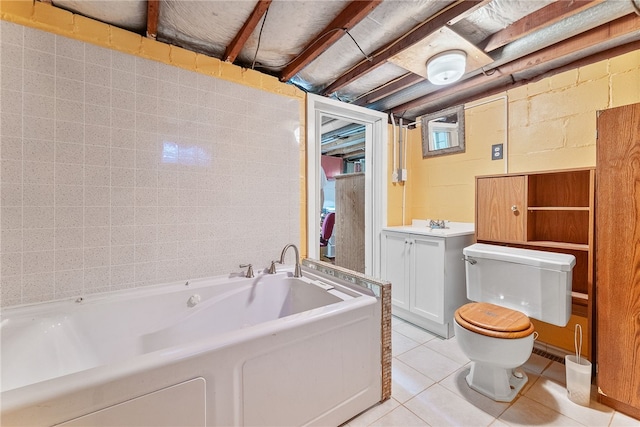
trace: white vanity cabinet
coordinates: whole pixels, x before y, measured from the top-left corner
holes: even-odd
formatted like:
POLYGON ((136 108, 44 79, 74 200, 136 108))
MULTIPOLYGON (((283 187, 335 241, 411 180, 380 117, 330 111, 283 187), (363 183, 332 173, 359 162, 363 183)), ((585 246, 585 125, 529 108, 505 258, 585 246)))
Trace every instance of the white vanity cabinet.
POLYGON ((462 249, 474 242, 474 234, 472 224, 460 230, 431 230, 425 227, 414 227, 406 226, 385 228, 382 233, 381 262, 381 272, 382 278, 392 283, 392 314, 446 338, 453 336, 453 314, 458 307, 466 303, 465 270, 462 249))

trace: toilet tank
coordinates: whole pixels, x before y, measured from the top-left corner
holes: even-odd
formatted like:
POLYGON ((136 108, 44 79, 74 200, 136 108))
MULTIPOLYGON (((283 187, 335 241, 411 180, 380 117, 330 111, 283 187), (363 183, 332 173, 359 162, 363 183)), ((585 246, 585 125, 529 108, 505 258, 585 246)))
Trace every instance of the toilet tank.
POLYGON ((571 313, 572 270, 575 265, 575 257, 571 255, 551 252, 507 247, 478 243, 462 249, 466 262, 466 282, 467 296, 471 301, 488 302, 520 311, 530 317, 559 326, 564 326, 568 323, 571 313))

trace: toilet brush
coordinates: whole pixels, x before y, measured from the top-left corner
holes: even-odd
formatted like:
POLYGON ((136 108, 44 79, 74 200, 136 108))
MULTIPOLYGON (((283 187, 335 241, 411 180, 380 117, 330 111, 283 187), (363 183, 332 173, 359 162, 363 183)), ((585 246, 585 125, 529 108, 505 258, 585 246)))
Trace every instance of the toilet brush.
POLYGON ((581 359, 582 336, 582 329, 580 324, 576 324, 575 326, 574 333, 574 342, 576 357, 576 362, 579 366, 581 363, 580 359, 581 359))
POLYGON ((580 405, 588 406, 590 401, 591 383, 591 363, 587 360, 582 360, 581 356, 582 338, 582 326, 576 323, 574 333, 575 356, 569 355, 565 355, 566 381, 567 390, 569 399, 580 405))

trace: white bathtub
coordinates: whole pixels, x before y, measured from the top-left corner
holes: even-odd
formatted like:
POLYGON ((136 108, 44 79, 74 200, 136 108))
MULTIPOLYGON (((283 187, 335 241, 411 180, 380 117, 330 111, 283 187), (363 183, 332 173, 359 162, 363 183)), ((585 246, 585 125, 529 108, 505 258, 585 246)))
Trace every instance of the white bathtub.
POLYGON ((356 290, 345 282, 326 278, 305 269, 303 279, 292 278, 289 270, 274 275, 260 274, 254 278, 220 277, 87 297, 81 301, 69 300, 5 309, 1 317, 1 425, 153 425, 180 426, 195 425, 218 426, 245 425, 337 425, 381 400, 381 309, 379 299, 356 290))

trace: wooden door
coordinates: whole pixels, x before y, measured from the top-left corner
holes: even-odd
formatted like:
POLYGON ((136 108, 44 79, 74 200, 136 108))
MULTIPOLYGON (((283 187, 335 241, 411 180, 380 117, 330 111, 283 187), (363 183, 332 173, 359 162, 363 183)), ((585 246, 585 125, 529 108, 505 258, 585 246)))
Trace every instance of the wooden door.
POLYGON ((522 242, 526 239, 525 230, 526 205, 525 200, 525 176, 504 176, 502 177, 481 177, 476 180, 476 214, 477 240, 486 240, 510 242, 522 242))
POLYGON ((599 112, 597 122, 598 132, 596 170, 596 260, 597 360, 598 364, 597 383, 605 396, 600 396, 602 402, 640 419, 640 166, 640 103, 599 112))

